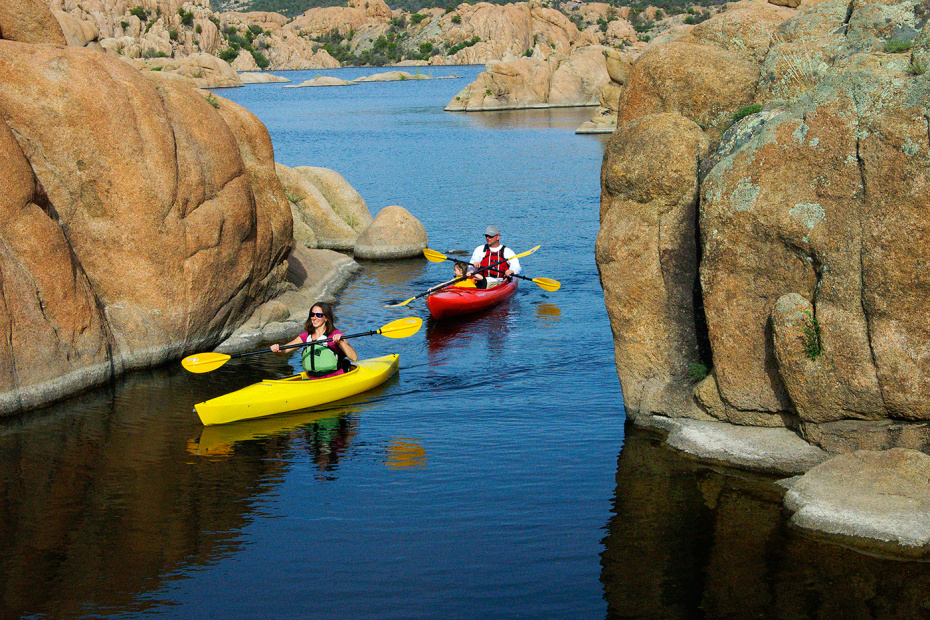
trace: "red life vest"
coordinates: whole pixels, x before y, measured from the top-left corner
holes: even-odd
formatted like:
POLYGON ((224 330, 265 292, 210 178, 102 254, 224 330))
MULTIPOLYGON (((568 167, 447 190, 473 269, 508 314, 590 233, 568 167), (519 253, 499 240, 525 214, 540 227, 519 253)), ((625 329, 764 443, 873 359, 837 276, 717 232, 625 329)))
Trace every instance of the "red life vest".
MULTIPOLYGON (((486 244, 484 248, 485 253, 480 264, 480 269, 505 260, 504 255, 505 246, 501 245, 499 249, 495 251, 490 249, 489 245, 486 244)), ((506 269, 509 269, 509 262, 504 262, 494 267, 492 267, 482 272, 485 276, 497 278, 506 278, 506 269)))

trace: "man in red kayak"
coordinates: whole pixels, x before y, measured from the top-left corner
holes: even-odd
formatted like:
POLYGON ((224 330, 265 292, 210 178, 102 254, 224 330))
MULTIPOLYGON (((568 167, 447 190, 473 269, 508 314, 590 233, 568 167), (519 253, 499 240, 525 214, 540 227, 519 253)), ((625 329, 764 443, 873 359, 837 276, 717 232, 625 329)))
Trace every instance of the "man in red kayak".
POLYGON ((476 247, 471 258, 472 264, 477 270, 502 261, 507 261, 481 272, 486 276, 484 280, 477 282, 478 288, 491 288, 505 279, 515 274, 519 274, 521 270, 519 260, 511 249, 500 243, 500 229, 494 225, 489 225, 485 232, 485 245, 476 247), (486 286, 481 285, 486 282, 486 286))

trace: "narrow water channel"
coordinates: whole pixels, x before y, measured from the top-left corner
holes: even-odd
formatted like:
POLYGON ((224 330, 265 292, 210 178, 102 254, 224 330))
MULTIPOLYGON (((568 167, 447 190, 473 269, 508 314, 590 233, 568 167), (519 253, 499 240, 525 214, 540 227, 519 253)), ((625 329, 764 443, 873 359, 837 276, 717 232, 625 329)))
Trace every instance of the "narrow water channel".
MULTIPOLYGON (((66 618, 489 618, 918 617, 930 610, 927 565, 869 557, 791 532, 781 515, 778 490, 769 478, 691 462, 640 431, 626 431, 611 336, 593 256, 598 220, 600 164, 605 137, 574 135, 591 110, 542 110, 477 114, 446 114, 441 108, 481 70, 480 66, 423 69, 437 79, 331 88, 284 89, 279 85, 258 85, 218 92, 253 111, 269 128, 279 163, 334 168, 362 193, 373 213, 391 204, 403 205, 425 224, 433 250, 470 253, 488 223, 500 225, 505 243, 519 252, 541 245, 524 263, 525 275, 560 280, 562 290, 549 293, 526 281, 512 300, 463 322, 427 322, 418 334, 401 341, 374 336, 355 342, 362 357, 400 353, 400 374, 374 391, 334 405, 235 425, 203 428, 192 410, 193 404, 265 378, 287 375, 296 359, 268 355, 234 361, 209 374, 189 375, 178 364, 130 375, 108 387, 0 424, 0 609, 3 617, 66 618)), ((340 295, 337 324, 345 331, 367 331, 401 316, 428 316, 421 300, 405 308, 386 308, 383 301, 411 296, 449 277, 448 265, 409 260, 387 263, 368 262, 340 295)), ((350 79, 370 70, 282 73, 297 84, 322 72, 350 79)))

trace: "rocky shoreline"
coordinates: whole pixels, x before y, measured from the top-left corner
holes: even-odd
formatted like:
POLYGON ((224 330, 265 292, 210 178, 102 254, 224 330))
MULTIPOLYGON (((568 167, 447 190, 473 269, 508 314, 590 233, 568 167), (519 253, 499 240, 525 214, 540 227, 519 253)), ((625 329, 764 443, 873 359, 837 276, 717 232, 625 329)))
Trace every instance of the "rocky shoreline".
POLYGON ((899 449, 855 452, 839 456, 832 455, 808 443, 795 432, 785 428, 765 428, 739 426, 724 422, 703 421, 646 414, 632 422, 635 426, 661 433, 665 444, 671 448, 708 463, 716 462, 750 471, 782 476, 777 485, 784 490, 783 504, 791 525, 869 553, 879 552, 890 557, 930 558, 930 456, 918 451, 899 449))
MULTIPOLYGON (((489 70, 456 100, 466 109, 597 102, 596 118, 617 124, 602 165, 601 229, 595 249, 629 421, 668 432, 667 445, 696 457, 784 476, 784 505, 796 527, 883 546, 913 558, 930 556, 930 374, 927 252, 930 152, 926 139, 930 29, 924 5, 856 5, 826 0, 791 9, 762 2, 740 2, 701 24, 671 30, 632 55, 604 46, 539 4, 458 7, 477 26, 507 15, 559 22, 540 39, 510 38, 500 45, 477 41, 449 55, 458 62, 487 62, 489 70), (583 53, 598 67, 593 85, 584 71, 561 71, 579 62, 583 53), (570 87, 552 88, 554 75, 570 87)), ((17 2, 0 7, 0 169, 9 215, 2 225, 4 300, 0 314, 7 336, 0 344, 0 414, 15 413, 218 344, 231 352, 293 335, 313 299, 336 295, 359 267, 346 253, 381 261, 411 255, 426 246, 425 229, 400 206, 385 206, 373 219, 364 201, 331 170, 275 165, 268 131, 250 112, 196 86, 237 86, 246 61, 228 64, 192 44, 220 47, 219 28, 199 3, 182 42, 171 37, 170 26, 186 14, 128 19, 119 36, 99 36, 121 16, 102 15, 97 32, 35 3, 17 2), (185 50, 184 58, 143 57, 143 44, 185 50), (36 333, 56 334, 55 342, 36 351, 36 333)), ((396 18, 383 3, 371 2, 367 12, 351 6, 372 41, 396 18)), ((222 25, 261 25, 262 37, 286 39, 279 18, 230 15, 222 25)), ((282 44, 274 67, 300 68, 328 63, 325 50, 287 58, 282 44)), ((337 13, 315 13, 301 22, 309 32, 319 25, 337 13)), ((446 28, 442 15, 432 12, 421 28, 446 28)), ((104 9, 88 0, 82 14, 104 9)))

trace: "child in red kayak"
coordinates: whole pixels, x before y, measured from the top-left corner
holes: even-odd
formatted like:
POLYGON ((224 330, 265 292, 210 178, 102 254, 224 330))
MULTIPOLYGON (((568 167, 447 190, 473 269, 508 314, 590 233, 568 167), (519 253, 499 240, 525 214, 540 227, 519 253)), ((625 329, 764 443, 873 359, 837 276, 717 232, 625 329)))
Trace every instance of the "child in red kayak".
MULTIPOLYGON (((480 286, 479 282, 483 280, 483 276, 479 273, 473 273, 463 280, 454 283, 453 287, 470 288, 484 288, 480 286)), ((456 261, 453 266, 454 276, 456 278, 461 278, 468 275, 470 265, 463 261, 456 261)))

